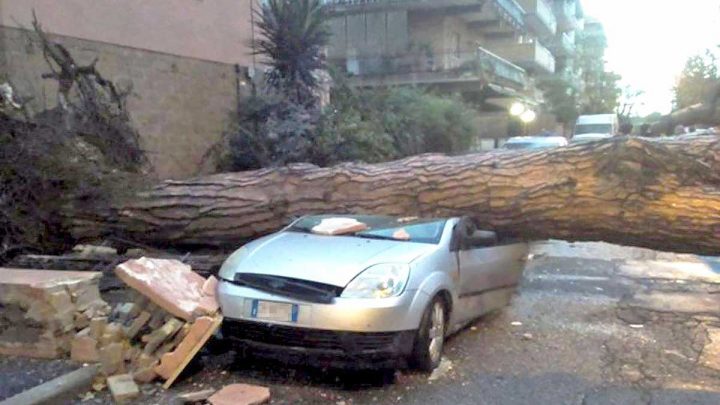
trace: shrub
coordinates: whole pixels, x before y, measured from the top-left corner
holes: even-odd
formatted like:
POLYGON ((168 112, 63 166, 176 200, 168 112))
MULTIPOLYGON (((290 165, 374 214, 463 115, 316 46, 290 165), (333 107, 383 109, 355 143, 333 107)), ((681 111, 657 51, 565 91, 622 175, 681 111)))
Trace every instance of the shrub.
POLYGON ((357 90, 340 84, 333 89, 331 104, 322 111, 311 107, 303 107, 273 96, 255 96, 244 101, 231 126, 224 135, 219 171, 245 170, 282 165, 295 162, 306 162, 326 166, 346 161, 380 162, 428 152, 453 154, 467 151, 473 143, 477 130, 473 117, 474 111, 454 96, 440 96, 415 88, 396 88, 357 90))

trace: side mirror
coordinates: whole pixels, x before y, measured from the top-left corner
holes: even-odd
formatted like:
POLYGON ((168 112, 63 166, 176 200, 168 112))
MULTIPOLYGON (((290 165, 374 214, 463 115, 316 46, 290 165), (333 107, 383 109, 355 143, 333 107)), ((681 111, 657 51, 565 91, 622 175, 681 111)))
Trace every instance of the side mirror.
POLYGON ((495 246, 498 241, 497 234, 491 231, 477 230, 472 235, 467 237, 467 243, 468 247, 473 248, 486 247, 495 246))

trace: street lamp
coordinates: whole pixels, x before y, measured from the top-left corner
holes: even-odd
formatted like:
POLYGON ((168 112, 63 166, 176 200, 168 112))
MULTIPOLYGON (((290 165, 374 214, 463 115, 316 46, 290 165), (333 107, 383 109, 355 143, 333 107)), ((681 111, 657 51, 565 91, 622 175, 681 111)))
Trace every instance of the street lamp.
POLYGON ((537 118, 537 114, 532 110, 528 109, 520 114, 520 118, 523 123, 528 124, 532 122, 537 118))
POLYGON ((516 102, 511 105, 511 106, 509 111, 512 116, 521 116, 527 110, 524 104, 520 102, 516 102))

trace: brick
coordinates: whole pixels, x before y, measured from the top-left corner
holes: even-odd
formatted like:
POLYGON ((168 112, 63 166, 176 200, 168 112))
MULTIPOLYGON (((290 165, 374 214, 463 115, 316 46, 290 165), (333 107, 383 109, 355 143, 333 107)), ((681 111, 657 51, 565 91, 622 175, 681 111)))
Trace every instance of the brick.
POLYGON ((90 324, 90 320, 86 313, 82 312, 76 312, 74 315, 74 326, 76 330, 81 330, 89 326, 90 324))
POLYGON ((8 354, 46 358, 52 358, 64 355, 71 355, 74 338, 77 330, 83 329, 88 326, 88 319, 72 300, 72 290, 80 284, 84 289, 97 291, 100 273, 61 271, 2 269, 0 271, 0 303, 3 307, 3 313, 13 317, 11 333, 2 333, 2 352, 8 354))
POLYGON ((99 340, 103 335, 108 323, 108 317, 95 317, 90 320, 89 324, 90 334, 94 339, 99 340))
POLYGON ((125 371, 124 362, 124 345, 120 343, 112 343, 99 349, 99 354, 101 365, 101 372, 105 375, 109 376, 117 373, 121 373, 125 371))
POLYGON ((102 335, 99 341, 100 345, 103 346, 123 341, 125 338, 125 333, 123 327, 114 322, 109 324, 105 327, 102 335))
POLYGON ((208 402, 213 405, 257 405, 267 403, 270 398, 270 392, 267 387, 245 384, 233 384, 224 387, 219 391, 208 398, 208 402))
POLYGON ((154 305, 148 306, 148 312, 151 312, 152 314, 151 320, 149 321, 148 326, 151 329, 156 329, 164 324, 165 320, 168 316, 167 312, 161 308, 154 305))
POLYGON ((175 318, 170 318, 161 328, 157 329, 150 334, 147 340, 147 343, 144 349, 144 352, 151 355, 165 340, 172 337, 184 324, 182 321, 175 318))
POLYGON ((155 356, 160 358, 166 353, 168 353, 178 347, 178 346, 188 334, 191 328, 191 324, 185 324, 175 335, 171 340, 167 341, 156 351, 155 356))
POLYGON ((72 295, 73 300, 75 307, 82 311, 86 310, 95 303, 102 300, 100 293, 98 288, 88 287, 72 295))
POLYGON ((130 374, 122 374, 118 375, 115 375, 108 377, 107 382, 108 387, 113 397, 114 401, 118 404, 122 404, 129 403, 136 398, 140 396, 140 390, 130 374))
POLYGON ((133 378, 137 383, 144 384, 150 383, 158 378, 158 374, 155 372, 153 365, 145 368, 139 369, 132 373, 133 378))
POLYGON ((97 341, 90 335, 90 329, 87 328, 76 334, 71 343, 71 360, 83 363, 94 363, 100 361, 100 356, 97 345, 97 341))
POLYGON ((145 353, 141 353, 138 357, 133 363, 133 366, 139 369, 157 365, 159 361, 157 357, 150 354, 145 353))
POLYGON ((143 311, 135 318, 131 324, 126 330, 126 334, 127 338, 131 340, 135 338, 140 331, 149 321, 152 315, 148 311, 143 311))

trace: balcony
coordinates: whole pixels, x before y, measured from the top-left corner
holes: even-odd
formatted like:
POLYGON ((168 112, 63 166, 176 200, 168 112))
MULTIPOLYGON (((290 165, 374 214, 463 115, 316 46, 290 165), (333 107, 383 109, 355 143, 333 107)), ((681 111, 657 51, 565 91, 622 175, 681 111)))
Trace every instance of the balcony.
POLYGON ((573 31, 579 28, 579 21, 578 16, 579 10, 577 0, 555 0, 554 9, 558 24, 558 30, 562 32, 573 31))
POLYGON ((486 0, 323 0, 323 2, 328 8, 330 14, 335 15, 361 13, 377 11, 405 10, 412 9, 436 9, 440 8, 461 10, 466 9, 471 10, 475 8, 481 8, 486 0))
POLYGON ((512 32, 525 26, 525 9, 515 0, 323 0, 328 9, 330 15, 342 15, 399 10, 416 10, 423 11, 435 9, 441 9, 443 15, 455 15, 460 17, 471 24, 475 24, 479 27, 487 27, 491 33, 500 27, 501 33, 512 32))
POLYGON ((525 21, 527 26, 539 36, 544 37, 551 37, 556 35, 557 31, 557 21, 551 5, 546 2, 546 0, 519 0, 520 5, 525 9, 525 21))
POLYGON ((575 37, 574 33, 569 33, 565 32, 567 33, 562 33, 556 36, 553 46, 553 51, 555 55, 559 57, 570 56, 574 54, 575 50, 575 37))
POLYGON ((551 52, 540 43, 536 41, 532 43, 504 43, 494 48, 497 52, 502 54, 505 58, 529 71, 536 73, 542 73, 551 74, 555 72, 555 59, 551 52))
POLYGON ((502 58, 482 48, 478 48, 476 52, 436 54, 418 53, 394 57, 383 55, 372 57, 337 59, 330 62, 335 65, 346 70, 351 76, 350 83, 357 86, 366 87, 385 85, 404 85, 417 84, 440 85, 456 85, 458 91, 468 91, 467 83, 493 83, 518 89, 525 87, 527 77, 525 70, 502 58))

